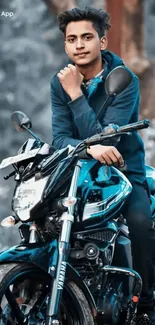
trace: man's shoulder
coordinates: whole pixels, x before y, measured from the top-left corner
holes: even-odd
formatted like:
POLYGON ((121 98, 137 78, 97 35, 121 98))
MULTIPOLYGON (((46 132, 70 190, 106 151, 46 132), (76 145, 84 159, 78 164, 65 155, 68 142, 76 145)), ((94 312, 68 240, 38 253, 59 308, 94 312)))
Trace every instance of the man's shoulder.
POLYGON ((115 54, 114 52, 105 50, 106 51, 102 51, 102 56, 105 61, 107 61, 109 72, 110 72, 115 68, 119 66, 121 66, 128 70, 132 75, 132 80, 136 82, 137 80, 137 83, 139 79, 138 77, 125 63, 122 58, 115 54))
POLYGON ((60 82, 57 76, 57 73, 52 77, 50 82, 52 86, 56 87, 60 87, 60 82))
POLYGON ((129 84, 126 88, 120 95, 122 95, 131 91, 137 93, 138 90, 139 92, 139 79, 137 75, 126 65, 124 63, 123 67, 131 73, 132 77, 131 82, 129 84))
POLYGON ((50 83, 51 87, 51 94, 53 94, 54 96, 54 94, 60 98, 65 102, 69 102, 70 101, 70 97, 69 96, 64 90, 61 84, 57 75, 59 73, 56 73, 51 79, 50 83))
POLYGON ((127 69, 132 75, 132 79, 136 81, 139 81, 139 79, 137 75, 126 65, 124 65, 125 69, 127 69))
POLYGON ((51 79, 50 83, 51 87, 51 91, 55 91, 53 92, 56 93, 60 96, 58 97, 62 96, 61 97, 65 95, 65 92, 61 84, 57 75, 57 72, 51 79))

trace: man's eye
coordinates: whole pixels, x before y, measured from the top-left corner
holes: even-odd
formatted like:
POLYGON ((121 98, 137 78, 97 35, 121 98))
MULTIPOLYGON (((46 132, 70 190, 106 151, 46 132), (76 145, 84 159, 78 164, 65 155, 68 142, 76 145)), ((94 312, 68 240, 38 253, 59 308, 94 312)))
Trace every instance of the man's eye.
POLYGON ((85 36, 86 41, 87 40, 89 40, 93 37, 89 36, 85 36))
POLYGON ((72 43, 74 42, 74 38, 72 38, 68 39, 69 42, 72 43))

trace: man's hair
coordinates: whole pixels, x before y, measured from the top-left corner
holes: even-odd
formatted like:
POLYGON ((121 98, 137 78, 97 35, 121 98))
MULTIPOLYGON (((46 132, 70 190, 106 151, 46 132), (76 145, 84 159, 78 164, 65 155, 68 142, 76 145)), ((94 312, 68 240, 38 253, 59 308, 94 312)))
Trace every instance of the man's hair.
POLYGON ((90 21, 94 24, 93 25, 94 28, 97 32, 100 38, 105 35, 105 31, 108 30, 111 26, 109 21, 110 19, 110 15, 106 12, 104 10, 91 7, 85 7, 84 9, 76 8, 76 7, 70 10, 67 10, 63 12, 58 15, 58 22, 59 28, 65 35, 67 25, 71 22, 84 21, 82 20, 90 21))

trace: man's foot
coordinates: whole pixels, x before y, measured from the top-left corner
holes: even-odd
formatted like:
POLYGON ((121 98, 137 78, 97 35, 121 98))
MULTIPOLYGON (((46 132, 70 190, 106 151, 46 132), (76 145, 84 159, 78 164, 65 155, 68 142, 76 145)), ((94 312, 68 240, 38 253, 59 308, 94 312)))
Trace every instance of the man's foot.
POLYGON ((153 308, 150 310, 148 310, 138 313, 136 317, 136 325, 155 325, 155 309, 153 308))

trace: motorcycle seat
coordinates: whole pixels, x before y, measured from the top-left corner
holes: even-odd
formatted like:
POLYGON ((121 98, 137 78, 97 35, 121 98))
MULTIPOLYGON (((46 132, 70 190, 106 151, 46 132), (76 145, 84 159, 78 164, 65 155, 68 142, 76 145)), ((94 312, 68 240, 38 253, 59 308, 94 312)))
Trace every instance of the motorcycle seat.
POLYGON ((148 165, 145 166, 146 172, 146 180, 149 188, 150 194, 151 194, 155 193, 155 169, 152 167, 148 165))

